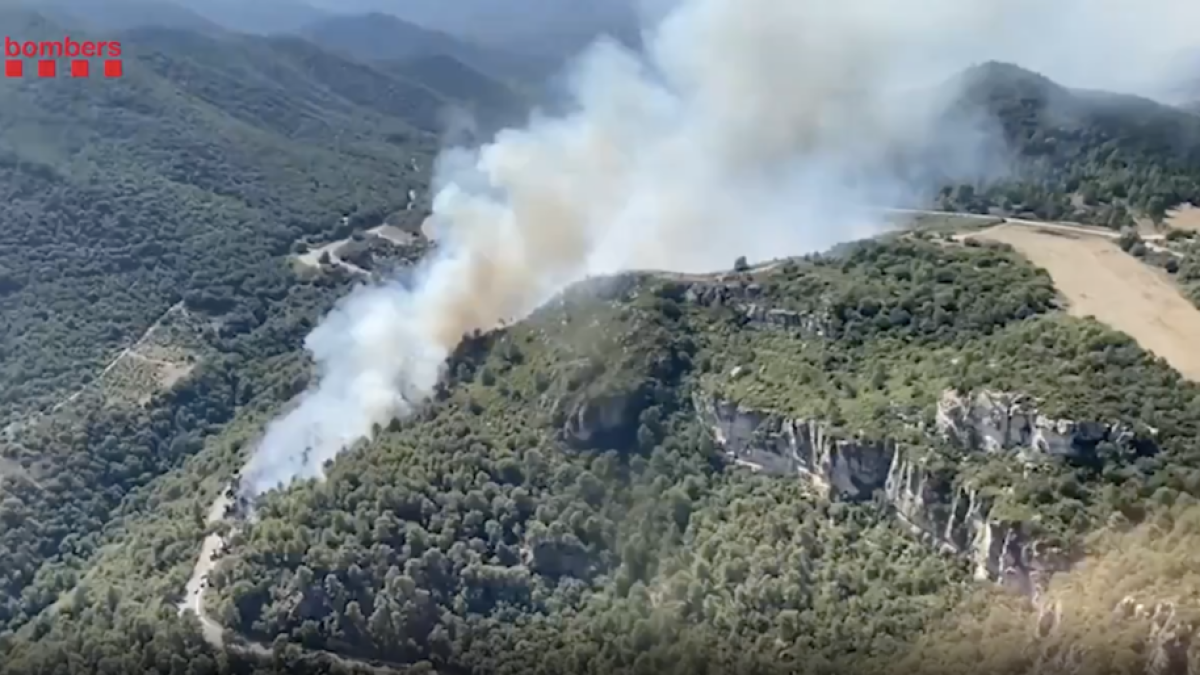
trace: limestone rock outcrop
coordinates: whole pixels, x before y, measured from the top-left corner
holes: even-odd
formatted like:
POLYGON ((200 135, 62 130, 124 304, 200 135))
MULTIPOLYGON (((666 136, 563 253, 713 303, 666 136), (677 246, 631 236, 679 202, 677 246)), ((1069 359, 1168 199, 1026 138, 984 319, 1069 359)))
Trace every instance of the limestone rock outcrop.
POLYGON ((1041 414, 1032 398, 1019 394, 983 390, 968 396, 954 391, 945 391, 937 407, 936 421, 938 429, 943 435, 963 448, 987 452, 1017 450, 1023 459, 1032 460, 1042 457, 1076 457, 1093 453, 1099 444, 1106 441, 1120 445, 1135 442, 1135 432, 1130 428, 1121 424, 1096 421, 1079 421, 1052 418, 1041 414))
POLYGON ((798 333, 803 336, 818 337, 831 335, 831 318, 828 309, 812 312, 803 312, 773 307, 762 298, 762 287, 757 284, 734 280, 722 280, 713 282, 697 282, 689 286, 682 296, 685 302, 710 306, 728 306, 743 315, 751 326, 786 330, 798 333))
MULTIPOLYGON (((977 578, 1004 582, 1034 597, 1050 575, 1069 566, 1069 556, 1031 539, 1022 524, 997 519, 992 512, 993 495, 926 466, 924 449, 905 447, 892 440, 838 435, 817 419, 795 419, 742 406, 720 398, 696 396, 695 409, 730 458, 737 464, 768 473, 803 477, 832 499, 867 500, 880 493, 901 521, 915 533, 941 549, 970 558, 977 578)), ((1127 432, 1112 425, 1053 420, 1041 416, 1028 398, 993 392, 981 392, 971 397, 947 391, 938 406, 934 433, 971 451, 1065 454, 1106 439, 1122 440, 1127 432)))

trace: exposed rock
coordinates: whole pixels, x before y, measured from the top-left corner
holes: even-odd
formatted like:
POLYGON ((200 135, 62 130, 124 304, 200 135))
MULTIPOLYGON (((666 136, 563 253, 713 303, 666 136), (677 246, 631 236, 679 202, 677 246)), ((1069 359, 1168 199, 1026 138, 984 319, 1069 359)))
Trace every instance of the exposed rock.
MULTIPOLYGON (((1151 604, 1141 603, 1131 596, 1126 596, 1110 612, 1114 622, 1129 624, 1139 623, 1146 632, 1140 652, 1144 655, 1145 672, 1154 675, 1186 675, 1197 672, 1197 664, 1189 663, 1189 653, 1197 636, 1197 627, 1191 623, 1181 619, 1174 603, 1167 601, 1158 601, 1151 604)), ((1062 653, 1053 648, 1043 651, 1039 658, 1040 672, 1077 672, 1082 659, 1078 653, 1081 648, 1078 644, 1062 653)), ((1043 639, 1062 629, 1062 599, 1039 605, 1037 638, 1043 639)), ((1068 605, 1073 599, 1065 598, 1068 605)))
POLYGON ((867 499, 885 484, 894 451, 892 444, 862 439, 838 439, 830 436, 822 425, 804 420, 789 420, 744 409, 727 401, 705 401, 698 398, 695 403, 698 411, 714 431, 718 441, 734 459, 770 473, 804 475, 833 496, 849 499, 867 499))
POLYGON ((728 306, 743 314, 750 324, 767 328, 779 328, 798 332, 807 336, 824 336, 830 333, 831 320, 828 311, 807 313, 773 307, 761 301, 762 289, 760 284, 729 281, 707 283, 694 283, 685 292, 683 298, 686 302, 710 306, 728 306))
POLYGON ((1039 608, 1037 627, 1037 634, 1039 638, 1045 638, 1049 636, 1061 622, 1062 612, 1062 607, 1060 602, 1053 602, 1045 605, 1039 608))
POLYGON ((939 402, 936 417, 938 429, 946 437, 967 449, 994 452, 1005 450, 1018 450, 1022 458, 1029 462, 1041 457, 1079 457, 1093 454, 1100 443, 1106 441, 1121 445, 1131 444, 1136 438, 1132 428, 1116 423, 1056 419, 1040 414, 1034 401, 1023 395, 983 390, 967 397, 954 391, 946 391, 939 402))
POLYGON ((763 305, 752 303, 738 306, 751 323, 767 327, 781 328, 796 331, 809 336, 822 336, 826 334, 827 330, 825 319, 815 315, 807 315, 796 311, 780 309, 769 309, 763 305))
POLYGON ((746 286, 739 283, 718 282, 714 283, 693 283, 684 294, 685 302, 710 306, 719 306, 733 303, 747 298, 746 286))
MULTIPOLYGON (((694 406, 727 454, 739 464, 778 475, 798 475, 808 480, 832 499, 865 500, 880 492, 899 518, 915 533, 943 550, 970 558, 977 578, 1000 581, 1036 598, 1051 574, 1069 568, 1070 556, 1031 540, 1021 524, 1002 521, 991 516, 992 500, 977 488, 955 482, 952 476, 937 473, 925 467, 919 448, 904 448, 889 439, 839 438, 818 420, 790 419, 767 412, 752 410, 724 400, 696 397, 694 406)), ((938 430, 972 450, 989 451, 1029 447, 1038 417, 1026 401, 990 392, 982 399, 984 405, 964 405, 961 397, 947 393, 938 409, 938 430), (1030 416, 1029 434, 1023 434, 1021 413, 1030 416)), ((1091 429, 1097 427, 1076 423, 1072 429, 1091 429)))

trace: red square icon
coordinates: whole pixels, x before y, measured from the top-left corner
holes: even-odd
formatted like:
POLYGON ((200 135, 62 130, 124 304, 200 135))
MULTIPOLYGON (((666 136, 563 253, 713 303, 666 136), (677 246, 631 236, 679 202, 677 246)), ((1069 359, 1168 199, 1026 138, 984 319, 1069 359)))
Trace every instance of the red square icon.
POLYGON ((52 78, 56 76, 56 62, 52 60, 43 60, 38 62, 38 76, 42 78, 52 78))
POLYGON ((122 61, 116 60, 108 60, 104 62, 104 73, 105 77, 121 77, 123 73, 122 61))
POLYGON ((5 60, 5 76, 11 78, 19 78, 23 76, 23 61, 19 60, 5 60))
POLYGON ((71 62, 71 76, 77 78, 87 78, 89 75, 89 62, 86 60, 75 60, 71 62))

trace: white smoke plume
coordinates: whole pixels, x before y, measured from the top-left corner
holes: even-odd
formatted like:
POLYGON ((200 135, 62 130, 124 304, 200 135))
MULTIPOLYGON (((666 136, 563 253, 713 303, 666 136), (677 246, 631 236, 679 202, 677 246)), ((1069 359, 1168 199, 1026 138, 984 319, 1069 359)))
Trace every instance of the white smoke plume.
MULTIPOLYGON (((465 333, 524 316, 566 286, 586 276, 639 268, 699 271, 727 268, 739 254, 754 260, 801 254, 879 232, 882 224, 866 207, 915 199, 936 185, 915 185, 894 171, 893 159, 911 150, 936 147, 938 168, 960 177, 984 176, 996 161, 986 127, 942 118, 945 99, 921 90, 967 66, 993 57, 1020 59, 1022 48, 1037 57, 1031 65, 1054 77, 1053 63, 1078 64, 1113 51, 1112 11, 1124 18, 1122 57, 1143 67, 1144 82, 1163 74, 1151 57, 1168 49, 1161 38, 1140 52, 1130 31, 1146 25, 1193 25, 1191 1, 1015 0, 681 0, 652 8, 661 21, 647 36, 645 54, 634 54, 612 42, 600 42, 578 60, 570 74, 572 110, 558 116, 535 116, 525 128, 503 131, 481 148, 447 150, 436 168, 433 214, 425 227, 439 242, 438 253, 418 270, 414 284, 364 287, 354 292, 311 334, 307 344, 318 365, 319 383, 291 412, 273 422, 243 473, 243 488, 252 496, 295 479, 319 477, 325 462, 394 417, 403 417, 432 392, 444 360, 465 333), (1083 38, 1059 45, 1036 43, 1057 32, 1083 38)), ((1138 70, 1126 67, 1119 74, 1129 80, 1138 70)))

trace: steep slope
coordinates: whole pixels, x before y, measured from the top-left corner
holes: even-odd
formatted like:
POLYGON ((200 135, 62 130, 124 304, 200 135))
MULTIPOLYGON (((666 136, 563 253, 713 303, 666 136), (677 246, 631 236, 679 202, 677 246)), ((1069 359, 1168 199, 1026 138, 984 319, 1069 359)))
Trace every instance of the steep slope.
MULTIPOLYGON (((0 455, 4 456, 0 503, 4 525, 0 530, 0 632, 21 625, 54 602, 126 509, 141 509, 148 485, 192 456, 243 404, 276 386, 289 397, 304 371, 267 365, 282 354, 294 354, 313 322, 351 282, 335 275, 310 279, 292 268, 290 249, 299 237, 332 238, 377 225, 425 183, 436 139, 428 130, 441 99, 424 88, 336 56, 294 38, 280 40, 142 28, 119 34, 126 47, 126 76, 119 79, 0 81, 0 363, 0 455), (179 314, 188 330, 158 332, 164 341, 145 341, 149 329, 179 314), (47 418, 29 417, 54 406, 59 412, 47 418)), ((69 30, 34 14, 5 12, 2 25, 25 38, 59 38, 69 30)))
POLYGON ((175 0, 176 2, 211 21, 233 31, 262 35, 293 32, 306 25, 329 16, 330 12, 319 9, 304 0, 259 0, 255 2, 241 2, 237 0, 175 0))
POLYGON ((970 565, 1021 590, 1056 548, 1070 558, 1089 529, 1100 526, 1116 511, 1138 512, 1166 477, 1197 458, 1200 391, 1124 337, 1053 312, 1050 280, 1004 248, 954 249, 917 241, 862 246, 841 259, 798 261, 764 272, 706 282, 630 277, 543 311, 524 324, 462 347, 443 398, 418 420, 397 425, 335 467, 326 484, 301 486, 264 504, 263 521, 234 537, 231 559, 213 581, 225 598, 216 613, 241 631, 269 641, 281 633, 307 644, 405 664, 428 659, 441 670, 499 671, 537 655, 549 672, 571 672, 583 644, 589 672, 691 665, 694 659, 736 664, 739 650, 755 653, 749 664, 773 671, 813 659, 850 668, 868 658, 891 659, 957 602, 970 565), (1016 391, 1034 425, 1022 437, 1015 412, 1009 437, 987 444, 989 410, 958 418, 947 391, 978 401, 1016 391), (712 432, 733 462, 758 466, 757 478, 712 466, 718 455, 704 436, 712 432), (908 526, 960 554, 948 559, 904 536, 908 526), (285 564, 277 556, 280 541, 313 542, 285 564), (997 553, 983 538, 990 532, 1014 549, 997 553))
MULTIPOLYGON (((129 76, 118 81, 0 83, 0 379, 7 412, 46 406, 95 377, 78 407, 5 436, 0 453, 0 673, 331 673, 374 660, 444 673, 591 672, 888 672, 979 590, 971 576, 1009 582, 1013 607, 1088 549, 1088 533, 1107 524, 1194 527, 1181 513, 1200 490, 1200 391, 1124 335, 1058 310, 1052 280, 1006 248, 897 238, 729 275, 633 274, 580 286, 523 323, 464 341, 435 400, 416 417, 390 425, 330 466, 328 479, 267 496, 258 522, 209 525, 204 517, 271 417, 310 382, 301 344, 314 322, 351 283, 343 274, 294 269, 288 255, 295 240, 326 241, 375 224, 425 185, 439 109, 448 101, 492 101, 470 66, 446 55, 371 65, 294 36, 268 38, 138 28, 127 33, 129 76), (179 307, 202 336, 190 375, 150 396, 107 396, 100 367, 179 307), (176 612, 206 532, 234 529, 204 611, 230 629, 223 652, 192 615, 176 612)), ((992 66, 969 89, 973 102, 997 113, 1025 160, 1019 180, 989 192, 957 188, 946 195, 980 209, 996 193, 1011 210, 1068 200, 1064 175, 1180 185, 1192 156, 1138 125, 1159 107, 1062 89, 1029 73, 992 66), (1021 144, 1047 129, 1067 140, 1021 144)), ((905 664, 904 671, 1003 672, 978 654, 989 634, 971 624, 930 661, 905 664)), ((8 16, 23 34, 61 36, 62 27, 28 15, 8 16)), ((1115 192, 1098 196, 1094 209, 1137 206, 1115 192)), ((1039 616, 1025 607, 1009 629, 1024 636, 1039 616)), ((1134 643, 1119 663, 1144 665, 1145 644, 1134 643)), ((1187 567, 1178 551, 1156 570, 1187 567)))
POLYGON ((378 64, 382 69, 423 85, 438 92, 473 114, 476 122, 483 126, 484 133, 490 130, 522 125, 532 107, 530 98, 519 93, 519 89, 507 86, 452 57, 443 55, 419 57, 407 61, 378 64))
POLYGON ((456 36, 460 39, 531 58, 543 68, 553 68, 578 52, 602 33, 610 35, 636 46, 640 35, 635 3, 624 0, 577 0, 567 3, 544 0, 521 0, 514 2, 499 0, 465 0, 451 4, 434 0, 321 0, 316 4, 334 11, 366 13, 373 12, 387 13, 423 27, 456 36))

